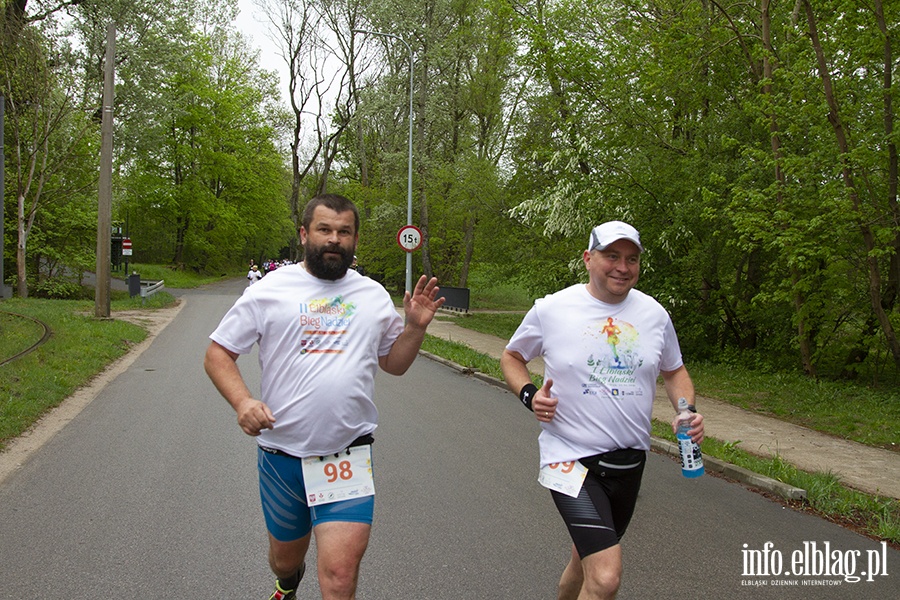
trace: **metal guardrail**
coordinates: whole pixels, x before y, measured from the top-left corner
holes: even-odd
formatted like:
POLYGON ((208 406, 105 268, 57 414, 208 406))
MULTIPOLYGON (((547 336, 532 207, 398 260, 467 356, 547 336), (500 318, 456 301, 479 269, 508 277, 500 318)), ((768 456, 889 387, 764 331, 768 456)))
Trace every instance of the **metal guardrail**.
POLYGON ((146 298, 164 289, 164 279, 156 282, 146 281, 141 280, 140 294, 142 299, 142 304, 145 302, 146 298))

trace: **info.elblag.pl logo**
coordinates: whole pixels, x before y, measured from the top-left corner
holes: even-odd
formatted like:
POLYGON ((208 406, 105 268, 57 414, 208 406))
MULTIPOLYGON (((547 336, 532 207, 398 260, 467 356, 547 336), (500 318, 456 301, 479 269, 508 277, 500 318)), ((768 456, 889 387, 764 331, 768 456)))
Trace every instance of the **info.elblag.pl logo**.
POLYGON ((887 543, 883 541, 880 548, 862 551, 857 549, 843 550, 832 547, 830 542, 803 541, 802 547, 786 553, 776 548, 773 542, 766 542, 761 549, 751 549, 748 544, 743 544, 742 557, 742 576, 746 578, 740 583, 744 586, 832 586, 863 581, 872 582, 877 578, 888 576, 887 553, 887 543))

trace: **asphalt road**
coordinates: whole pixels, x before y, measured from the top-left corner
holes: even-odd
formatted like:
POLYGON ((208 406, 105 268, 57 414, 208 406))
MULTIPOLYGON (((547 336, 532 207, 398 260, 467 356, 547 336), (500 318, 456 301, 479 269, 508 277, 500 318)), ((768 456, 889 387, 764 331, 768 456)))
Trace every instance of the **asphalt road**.
MULTIPOLYGON (((0 487, 0 598, 109 599, 266 598, 273 582, 266 563, 264 529, 256 486, 254 442, 237 428, 232 412, 205 377, 201 363, 208 335, 244 285, 239 281, 185 293, 186 307, 137 360, 0 487)), ((414 600, 551 599, 569 551, 568 537, 548 495, 537 483, 537 424, 512 395, 421 356, 403 378, 379 374, 376 399, 382 418, 375 437, 376 525, 362 569, 359 599, 414 600)), ((900 553, 808 514, 797 513, 738 485, 712 476, 686 481, 673 459, 651 454, 636 514, 623 543, 626 570, 620 599, 817 598, 896 599, 900 590, 900 553), (761 576, 760 562, 781 576, 761 576), (825 562, 832 572, 862 578, 823 575, 825 562), (784 575, 805 567, 808 574, 784 575)), ((238 362, 252 387, 259 381, 255 355, 238 362)), ((319 598, 315 577, 306 577, 300 598, 319 598)))

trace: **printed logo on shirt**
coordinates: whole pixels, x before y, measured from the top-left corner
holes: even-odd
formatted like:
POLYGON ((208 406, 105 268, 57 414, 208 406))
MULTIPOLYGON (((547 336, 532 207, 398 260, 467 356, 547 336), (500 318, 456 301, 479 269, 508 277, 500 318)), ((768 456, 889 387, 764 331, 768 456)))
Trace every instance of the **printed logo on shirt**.
POLYGON ((352 321, 357 308, 354 303, 344 301, 342 295, 332 298, 315 299, 299 305, 299 317, 300 325, 304 328, 303 337, 300 342, 302 354, 342 354, 346 343, 347 328, 352 321))
POLYGON ((593 388, 602 387, 611 392, 613 396, 628 396, 638 394, 637 388, 630 387, 636 382, 635 372, 642 365, 643 359, 638 355, 639 343, 639 335, 637 329, 630 323, 609 317, 598 322, 589 334, 596 341, 591 344, 593 350, 587 359, 587 364, 590 369, 590 382, 583 384, 584 394, 598 394, 593 388))

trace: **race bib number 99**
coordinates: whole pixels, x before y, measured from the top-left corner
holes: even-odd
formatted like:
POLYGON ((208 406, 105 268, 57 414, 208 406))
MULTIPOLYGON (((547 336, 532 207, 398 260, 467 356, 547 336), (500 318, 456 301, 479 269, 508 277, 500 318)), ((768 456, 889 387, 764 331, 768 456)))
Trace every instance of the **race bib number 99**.
POLYGON ((370 445, 352 447, 341 453, 324 457, 308 457, 303 459, 302 466, 308 506, 316 506, 344 500, 375 495, 370 445))
POLYGON ((568 461, 570 462, 554 463, 546 465, 540 470, 538 481, 541 485, 549 489, 574 497, 578 497, 587 472, 587 470, 579 461, 568 461))

